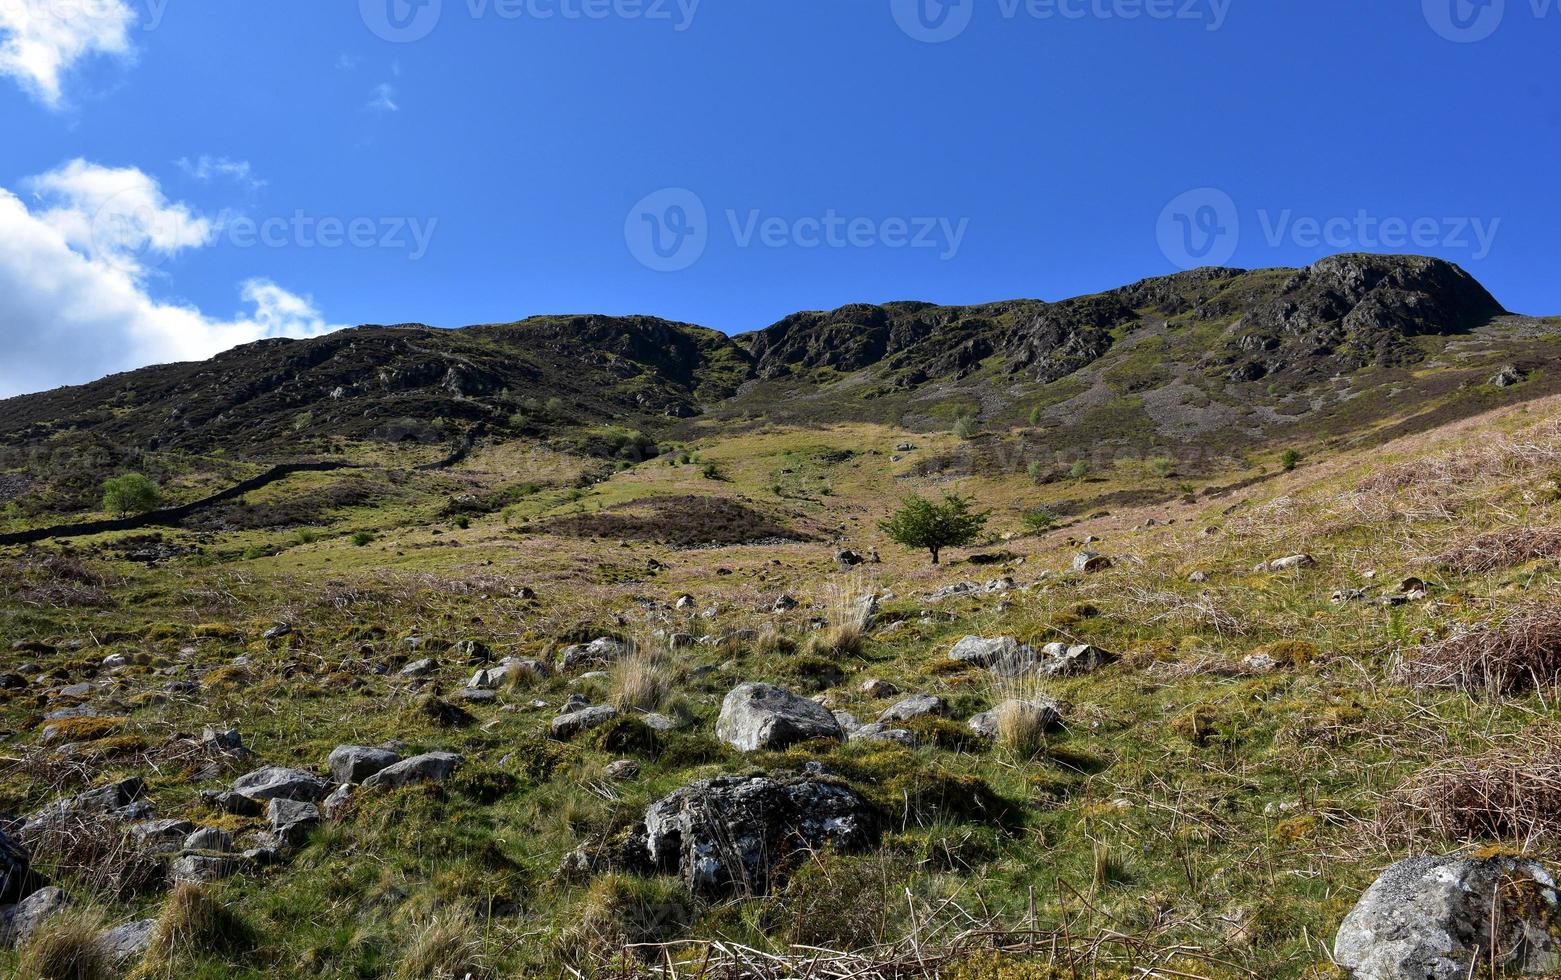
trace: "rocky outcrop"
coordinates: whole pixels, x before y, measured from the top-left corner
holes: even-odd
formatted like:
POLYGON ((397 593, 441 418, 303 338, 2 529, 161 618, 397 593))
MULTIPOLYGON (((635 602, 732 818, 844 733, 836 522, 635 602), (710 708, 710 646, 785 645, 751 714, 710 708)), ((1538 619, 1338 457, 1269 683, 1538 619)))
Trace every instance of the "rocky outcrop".
POLYGON ((1561 970, 1561 912, 1556 881, 1544 867, 1532 861, 1508 857, 1472 857, 1444 856, 1411 858, 1388 869, 1367 891, 1343 923, 1334 943, 1334 959, 1360 980, 1456 980, 1484 973, 1490 960, 1502 974, 1552 975, 1561 970))

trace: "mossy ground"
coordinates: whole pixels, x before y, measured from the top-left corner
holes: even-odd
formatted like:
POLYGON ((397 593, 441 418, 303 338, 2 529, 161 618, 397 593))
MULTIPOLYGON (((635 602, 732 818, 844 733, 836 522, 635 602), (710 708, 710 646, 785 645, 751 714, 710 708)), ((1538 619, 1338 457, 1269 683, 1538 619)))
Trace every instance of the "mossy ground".
MULTIPOLYGON (((819 430, 760 425, 741 435, 698 439, 592 483, 574 458, 515 444, 483 450, 446 474, 373 471, 378 497, 296 527, 162 532, 189 551, 151 567, 121 561, 114 536, 71 543, 104 580, 108 602, 84 607, 23 600, 41 551, 5 554, 0 639, 47 641, 61 653, 0 652, 0 671, 33 661, 62 683, 105 681, 85 702, 114 708, 111 721, 45 744, 41 715, 62 705, 39 684, 4 696, 0 811, 26 813, 71 790, 119 776, 145 776, 157 814, 240 831, 261 826, 207 809, 197 791, 222 786, 171 749, 209 724, 239 729, 261 762, 320 770, 334 745, 404 740, 412 751, 458 751, 468 764, 446 787, 363 794, 286 863, 208 887, 242 921, 245 943, 164 950, 156 974, 184 977, 384 977, 458 966, 485 976, 549 975, 606 968, 621 943, 720 938, 779 953, 790 944, 860 949, 918 936, 930 946, 975 928, 1044 934, 1068 947, 1114 932, 1178 954, 1165 975, 1295 977, 1328 974, 1326 950, 1342 917, 1383 866, 1409 853, 1475 843, 1436 839, 1400 813, 1395 794, 1410 777, 1449 755, 1477 755, 1556 719, 1554 690, 1502 700, 1402 686, 1392 670, 1406 649, 1555 588, 1553 560, 1462 578, 1423 561, 1454 539, 1504 525, 1555 521, 1559 404, 1546 400, 1367 452, 1310 445, 1297 472, 1279 473, 1277 451, 1187 476, 1157 477, 1138 458, 1095 470, 1090 479, 1038 484, 1023 467, 914 476, 918 459, 959 449, 960 439, 864 424, 819 430), (771 896, 703 904, 666 879, 560 880, 554 869, 582 840, 626 829, 648 804, 693 779, 731 772, 795 770, 816 761, 865 791, 890 818, 881 848, 870 855, 809 855, 771 896), (655 628, 705 634, 772 628, 795 644, 762 640, 678 651, 667 711, 687 721, 679 731, 648 735, 629 725, 566 745, 546 737, 553 707, 574 690, 604 700, 605 683, 525 680, 500 692, 498 705, 468 705, 474 724, 443 728, 418 699, 459 689, 472 671, 450 647, 479 639, 501 656, 546 657, 568 638, 614 633, 648 641, 655 628), (741 756, 712 737, 721 697, 740 681, 767 680, 815 692, 867 722, 893 702, 861 693, 868 677, 946 698, 959 725, 920 724, 922 748, 855 742, 741 756), (545 536, 527 528, 544 519, 687 495, 730 497, 813 536, 814 542, 677 550, 654 542, 545 536), (992 540, 938 569, 882 539, 875 522, 908 490, 970 494, 994 510, 992 540), (1098 644, 1122 660, 1093 675, 1026 686, 949 662, 946 651, 965 634, 1098 644), (1067 725, 1026 758, 961 736, 963 718, 1017 692, 1063 701, 1067 725), (894 593, 856 653, 807 649, 811 621, 868 589, 894 593), (1080 518, 1046 535, 1020 534, 1024 510, 1171 483, 1165 503, 1080 518), (1433 581, 1432 598, 1396 606, 1331 600, 1336 589, 1365 587, 1374 599, 1410 573, 1433 581), (1511 462, 1440 490, 1438 461, 1505 444, 1511 462), (951 581, 1010 575, 1028 589, 929 603, 922 594, 951 581), (1086 578, 1068 568, 1086 534, 1116 565, 1086 578), (1317 556, 1317 568, 1276 575, 1251 573, 1256 562, 1301 551, 1317 556), (423 655, 446 662, 429 685, 398 678, 395 669, 423 655), (878 550, 884 562, 841 572, 832 559, 837 546, 878 550), (612 783, 602 769, 626 754, 642 764, 637 779, 612 783), (1408 465, 1402 487, 1361 489, 1387 466, 1408 465), (804 602, 794 613, 767 611, 783 590, 804 602), (494 509, 449 507, 464 497, 509 500, 494 509), (1271 674, 1241 665, 1259 651, 1280 663, 1271 674), (196 680, 196 693, 163 693, 169 680, 196 680), (295 631, 274 641, 260 635, 278 621, 295 631), (115 652, 134 655, 127 667, 100 667, 115 652), (696 597, 693 611, 670 609, 683 592, 696 597)), ((1006 952, 967 958, 946 977, 1067 977, 1048 958, 1006 952)), ((91 880, 66 878, 115 921, 158 915, 164 894, 96 895, 91 880)), ((271 486, 255 504, 302 503, 323 493, 327 476, 271 486)), ((1130 962, 1105 956, 1094 965, 1132 975, 1130 962)), ((1561 842, 1538 840, 1539 857, 1561 857, 1561 842)))

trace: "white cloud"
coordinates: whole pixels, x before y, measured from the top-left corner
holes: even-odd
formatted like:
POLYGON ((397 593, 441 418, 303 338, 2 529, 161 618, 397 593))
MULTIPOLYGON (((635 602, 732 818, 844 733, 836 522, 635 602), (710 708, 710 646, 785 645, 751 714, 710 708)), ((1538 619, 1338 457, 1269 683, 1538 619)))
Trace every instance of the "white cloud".
POLYGON ((181 170, 192 178, 204 182, 210 182, 218 178, 224 178, 248 190, 257 190, 265 186, 267 182, 256 177, 250 162, 206 155, 202 155, 193 161, 188 158, 181 158, 177 163, 181 170))
POLYGON ((211 317, 192 306, 161 302, 147 294, 148 261, 205 243, 209 222, 182 204, 166 202, 155 180, 135 169, 111 170, 76 160, 61 169, 26 182, 44 203, 37 211, 8 189, 0 188, 0 351, 0 397, 92 380, 102 375, 155 363, 202 359, 237 345, 269 337, 310 337, 334 330, 311 301, 262 278, 241 283, 240 296, 248 308, 227 318, 211 317), (92 238, 94 202, 138 201, 155 220, 140 239, 141 250, 104 247, 92 238))
POLYGON ((52 109, 63 104, 63 76, 81 60, 95 53, 127 56, 132 51, 127 32, 137 17, 127 0, 0 0, 0 73, 15 78, 36 98, 52 109))
POLYGON ((111 262, 139 276, 144 274, 148 265, 184 250, 208 245, 213 233, 212 223, 185 205, 168 202, 156 181, 136 168, 106 168, 78 158, 51 172, 23 181, 44 208, 36 217, 59 232, 66 244, 94 260, 111 262))
POLYGON ((367 106, 370 111, 393 112, 399 112, 399 106, 395 101, 395 89, 390 83, 381 83, 371 92, 371 99, 367 106))

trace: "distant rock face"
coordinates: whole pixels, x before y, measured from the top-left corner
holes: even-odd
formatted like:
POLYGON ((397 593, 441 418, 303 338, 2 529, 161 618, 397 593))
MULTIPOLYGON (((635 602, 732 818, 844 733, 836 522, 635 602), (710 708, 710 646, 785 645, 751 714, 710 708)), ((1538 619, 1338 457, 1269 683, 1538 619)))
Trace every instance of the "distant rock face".
POLYGON ((1334 948, 1335 959, 1359 980, 1461 980, 1470 976, 1479 962, 1492 957, 1503 974, 1552 975, 1561 970, 1561 901, 1554 878, 1536 862, 1506 857, 1481 859, 1449 856, 1411 858, 1388 869, 1367 891, 1339 929, 1334 948))
POLYGON ((767 749, 781 749, 795 743, 815 738, 826 738, 845 741, 845 734, 831 712, 818 703, 767 684, 744 684, 735 689, 725 698, 715 731, 721 740, 745 752, 767 749))
POLYGON ((879 833, 878 815, 862 796, 846 786, 814 777, 727 776, 691 784, 650 806, 644 815, 643 834, 636 839, 654 870, 681 876, 693 892, 706 895, 763 893, 770 886, 775 865, 794 852, 829 847, 848 852, 873 846, 879 833))

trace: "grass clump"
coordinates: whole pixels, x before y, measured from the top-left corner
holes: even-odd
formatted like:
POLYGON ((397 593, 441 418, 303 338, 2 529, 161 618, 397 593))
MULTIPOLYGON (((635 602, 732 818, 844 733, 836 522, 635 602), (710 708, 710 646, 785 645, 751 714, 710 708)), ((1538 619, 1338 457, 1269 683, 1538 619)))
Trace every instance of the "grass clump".
POLYGON ((256 933, 247 922, 197 884, 179 882, 166 899, 142 967, 134 976, 140 979, 168 975, 178 960, 213 955, 233 955, 253 949, 257 941, 256 933))
POLYGON ((668 662, 668 654, 658 649, 639 646, 615 664, 611 671, 609 703, 621 710, 636 710, 651 711, 661 707, 673 691, 675 678, 668 662))
POLYGON ((576 951, 589 951, 601 956, 613 957, 636 945, 660 942, 674 938, 689 928, 694 918, 693 900, 679 882, 671 879, 648 878, 619 874, 607 874, 597 879, 591 886, 576 913, 576 924, 566 935, 566 946, 576 951))
POLYGON ((478 937, 478 927, 471 913, 463 910, 442 912, 431 917, 416 928, 407 944, 393 975, 396 980, 456 980, 484 975, 481 941, 478 937))
POLYGON ((103 916, 95 911, 71 910, 46 920, 27 940, 20 944, 14 974, 15 980, 109 980, 117 974, 108 955, 97 939, 105 926, 103 916))

